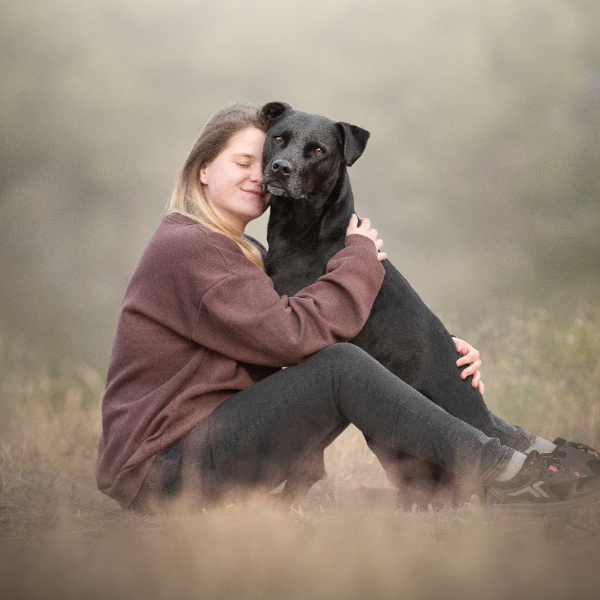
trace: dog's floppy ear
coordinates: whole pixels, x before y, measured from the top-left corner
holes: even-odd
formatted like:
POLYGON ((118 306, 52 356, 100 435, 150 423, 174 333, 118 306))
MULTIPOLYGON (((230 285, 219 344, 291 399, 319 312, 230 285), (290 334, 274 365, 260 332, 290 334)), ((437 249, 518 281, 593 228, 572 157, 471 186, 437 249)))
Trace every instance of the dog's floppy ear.
POLYGON ((267 124, 271 124, 272 121, 280 116, 285 112, 292 109, 291 105, 281 102, 271 102, 264 105, 260 110, 260 115, 267 120, 267 124))
POLYGON ((342 135, 344 155, 347 166, 351 166, 363 153, 370 135, 368 131, 357 126, 342 122, 336 122, 336 126, 342 135))

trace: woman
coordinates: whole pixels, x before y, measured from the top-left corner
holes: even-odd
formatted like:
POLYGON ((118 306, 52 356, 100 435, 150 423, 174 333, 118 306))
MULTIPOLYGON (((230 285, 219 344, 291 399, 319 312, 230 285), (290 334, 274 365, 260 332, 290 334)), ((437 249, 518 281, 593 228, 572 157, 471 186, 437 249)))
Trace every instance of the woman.
MULTIPOLYGON (((288 492, 302 491, 324 475, 321 450, 351 421, 364 433, 390 474, 407 454, 437 466, 461 485, 462 495, 483 485, 495 503, 529 511, 541 504, 552 509, 576 505, 600 497, 600 469, 595 473, 591 453, 561 441, 559 447, 494 417, 500 425, 498 438, 491 438, 441 409, 400 380, 357 347, 346 343, 362 329, 383 279, 381 241, 367 218, 358 227, 355 215, 348 225, 346 247, 330 260, 325 276, 293 297, 279 297, 261 266, 264 247, 244 234, 245 225, 265 212, 270 198, 262 189, 261 157, 266 128, 255 107, 237 105, 217 112, 205 127, 187 159, 172 196, 168 212, 148 246, 128 286, 119 317, 103 403, 103 431, 99 447, 97 478, 99 488, 124 506, 143 512, 163 507, 167 499, 184 493, 202 506, 230 494, 258 488, 271 490, 285 481, 288 492), (537 495, 520 491, 539 483, 537 495)), ((474 375, 473 383, 481 388, 478 353, 459 339, 456 346, 466 354, 457 364, 469 364, 462 376, 474 375)))

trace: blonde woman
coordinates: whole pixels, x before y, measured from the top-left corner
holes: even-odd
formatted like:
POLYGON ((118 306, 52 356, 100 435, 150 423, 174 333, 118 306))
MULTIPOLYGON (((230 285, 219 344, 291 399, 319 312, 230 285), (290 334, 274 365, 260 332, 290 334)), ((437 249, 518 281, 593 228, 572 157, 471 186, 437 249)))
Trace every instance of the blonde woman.
MULTIPOLYGON (((322 449, 351 421, 361 430, 392 475, 395 461, 409 455, 432 467, 431 481, 445 473, 461 496, 484 488, 494 503, 525 512, 573 507, 600 498, 600 474, 591 452, 565 443, 557 446, 502 421, 509 435, 491 438, 436 406, 355 346, 348 343, 364 325, 384 276, 382 243, 368 219, 349 221, 344 249, 330 259, 325 276, 293 297, 279 297, 261 266, 265 248, 243 233, 247 224, 267 210, 269 198, 262 188, 261 158, 266 126, 255 107, 236 105, 217 112, 206 125, 182 169, 166 215, 149 244, 129 283, 120 312, 103 402, 103 430, 98 453, 97 480, 99 488, 123 506, 142 512, 164 509, 172 499, 185 496, 200 507, 249 490, 271 490, 285 482, 288 495, 303 491, 324 475, 322 449), (534 484, 541 488, 538 497, 522 491, 534 484)), ((475 386, 480 384, 478 352, 457 339, 475 386)))

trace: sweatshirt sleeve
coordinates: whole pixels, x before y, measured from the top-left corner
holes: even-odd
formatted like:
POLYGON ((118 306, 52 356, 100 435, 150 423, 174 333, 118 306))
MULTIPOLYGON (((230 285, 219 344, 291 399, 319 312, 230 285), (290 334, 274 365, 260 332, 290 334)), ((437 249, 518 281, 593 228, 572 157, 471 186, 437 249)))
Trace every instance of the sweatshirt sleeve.
POLYGON ((357 234, 346 237, 346 247, 331 258, 327 266, 326 273, 313 284, 291 297, 281 296, 276 292, 269 277, 250 263, 236 247, 219 244, 217 251, 210 254, 210 261, 221 264, 203 265, 202 269, 217 269, 224 273, 201 297, 191 337, 195 342, 240 361, 255 364, 274 366, 285 366, 298 363, 311 354, 334 343, 347 341, 355 337, 365 324, 384 277, 384 269, 377 257, 377 251, 371 240, 357 234))

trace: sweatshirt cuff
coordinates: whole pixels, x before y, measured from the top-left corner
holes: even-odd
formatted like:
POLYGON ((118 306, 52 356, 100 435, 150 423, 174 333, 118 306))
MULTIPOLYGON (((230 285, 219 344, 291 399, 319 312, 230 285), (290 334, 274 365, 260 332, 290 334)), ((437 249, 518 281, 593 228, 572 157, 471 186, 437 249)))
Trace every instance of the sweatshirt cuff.
POLYGON ((345 237, 345 247, 354 246, 358 246, 373 250, 377 253, 377 249, 373 240, 363 235, 359 234, 352 234, 345 237))

